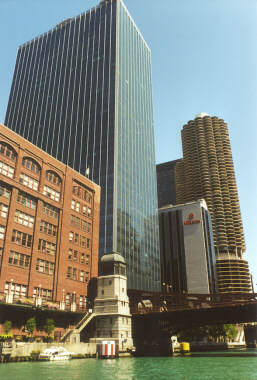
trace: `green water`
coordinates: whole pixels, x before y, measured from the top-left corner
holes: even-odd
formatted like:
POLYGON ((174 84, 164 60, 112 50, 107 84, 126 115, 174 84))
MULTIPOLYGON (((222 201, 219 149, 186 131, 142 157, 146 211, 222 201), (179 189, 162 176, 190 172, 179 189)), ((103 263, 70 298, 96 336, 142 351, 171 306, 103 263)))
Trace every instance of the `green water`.
POLYGON ((175 380, 257 380, 257 357, 172 357, 168 358, 124 358, 111 360, 89 359, 75 360, 63 362, 42 362, 16 363, 0 364, 0 380, 88 380, 112 380, 164 380, 168 379, 175 380))

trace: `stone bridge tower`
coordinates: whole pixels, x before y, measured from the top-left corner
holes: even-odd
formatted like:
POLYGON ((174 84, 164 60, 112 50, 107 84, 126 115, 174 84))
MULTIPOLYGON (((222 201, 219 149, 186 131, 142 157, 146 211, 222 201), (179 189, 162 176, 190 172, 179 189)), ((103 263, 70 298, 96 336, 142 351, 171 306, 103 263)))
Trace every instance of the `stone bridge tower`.
POLYGON ((119 350, 120 352, 129 350, 133 348, 133 342, 131 332, 131 317, 129 305, 129 299, 127 295, 127 287, 126 266, 124 258, 119 253, 113 253, 109 254, 105 254, 100 260, 100 276, 98 277, 97 290, 97 296, 95 300, 94 312, 96 316, 96 334, 94 339, 98 344, 104 340, 111 340, 116 342, 119 346, 119 350))

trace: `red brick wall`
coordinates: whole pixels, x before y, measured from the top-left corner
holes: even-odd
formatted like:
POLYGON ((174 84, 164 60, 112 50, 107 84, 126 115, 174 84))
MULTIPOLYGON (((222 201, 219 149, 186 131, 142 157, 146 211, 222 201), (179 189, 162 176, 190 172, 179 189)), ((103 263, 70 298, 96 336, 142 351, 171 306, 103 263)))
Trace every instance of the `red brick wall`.
POLYGON ((4 292, 6 281, 27 286, 28 290, 27 296, 32 297, 34 287, 51 290, 53 295, 53 301, 60 301, 66 297, 66 293, 75 294, 77 303, 79 303, 79 296, 86 297, 88 284, 91 277, 96 277, 98 273, 98 251, 99 229, 100 199, 100 187, 69 167, 58 161, 1 124, 0 125, 0 141, 9 144, 18 155, 15 163, 0 151, 0 162, 16 168, 12 179, 0 172, 0 182, 8 185, 11 189, 11 197, 9 201, 0 194, 0 204, 9 205, 8 218, 0 218, 0 226, 6 226, 5 238, 0 240, 0 247, 3 247, 3 253, 0 259, 0 293, 4 292), (20 267, 9 263, 9 254, 10 250, 30 256, 30 264, 29 268, 20 267), (12 242, 12 233, 13 229, 32 235, 32 248, 26 247, 12 242), (17 196, 19 190, 33 197, 37 202, 36 211, 17 202, 17 196), (18 223, 14 221, 16 209, 35 218, 33 228, 18 223), (57 248, 55 256, 38 251, 38 242, 40 238, 55 244, 57 248), (55 264, 55 270, 53 275, 41 273, 36 269, 37 258, 55 264), (39 181, 39 189, 36 191, 19 182, 21 172, 39 181), (69 241, 69 235, 71 231, 90 240, 90 247, 87 248, 69 241), (35 173, 22 165, 22 157, 28 157, 33 159, 37 162, 41 169, 40 173, 35 173), (57 237, 40 232, 40 219, 57 227, 57 237), (59 210, 59 220, 43 214, 43 202, 51 205, 59 210), (71 209, 72 198, 81 204, 91 208, 91 215, 89 216, 71 209), (71 225, 71 215, 78 218, 82 221, 91 224, 90 233, 71 225), (61 192, 60 202, 53 200, 42 193, 45 185, 56 191, 61 192), (47 170, 55 172, 62 181, 60 186, 50 182, 44 177, 47 170), (92 196, 91 203, 73 193, 73 186, 78 186, 92 196), (77 270, 77 279, 67 278, 67 270, 68 266, 77 270), (69 248, 78 251, 78 260, 69 260, 68 255, 69 248), (80 281, 80 271, 88 272, 88 282, 80 281), (80 262, 82 253, 89 256, 89 265, 80 262))

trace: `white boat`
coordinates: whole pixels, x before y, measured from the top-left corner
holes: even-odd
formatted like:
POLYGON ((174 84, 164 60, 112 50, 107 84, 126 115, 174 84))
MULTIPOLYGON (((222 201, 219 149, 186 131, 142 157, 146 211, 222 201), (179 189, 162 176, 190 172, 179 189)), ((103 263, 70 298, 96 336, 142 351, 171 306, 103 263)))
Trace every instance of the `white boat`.
POLYGON ((52 347, 45 349, 39 356, 39 360, 46 361, 53 361, 66 360, 70 360, 72 357, 73 353, 66 350, 65 348, 61 347, 52 347))

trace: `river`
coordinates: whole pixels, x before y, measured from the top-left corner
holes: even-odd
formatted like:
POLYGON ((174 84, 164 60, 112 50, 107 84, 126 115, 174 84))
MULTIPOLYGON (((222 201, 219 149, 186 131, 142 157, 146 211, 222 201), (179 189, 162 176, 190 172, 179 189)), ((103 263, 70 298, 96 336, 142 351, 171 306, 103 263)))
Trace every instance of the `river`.
POLYGON ((89 359, 79 359, 63 362, 29 362, 0 364, 0 379, 5 380, 109 380, 195 380, 257 380, 257 357, 204 357, 204 355, 199 357, 185 357, 123 358, 111 360, 89 359))

